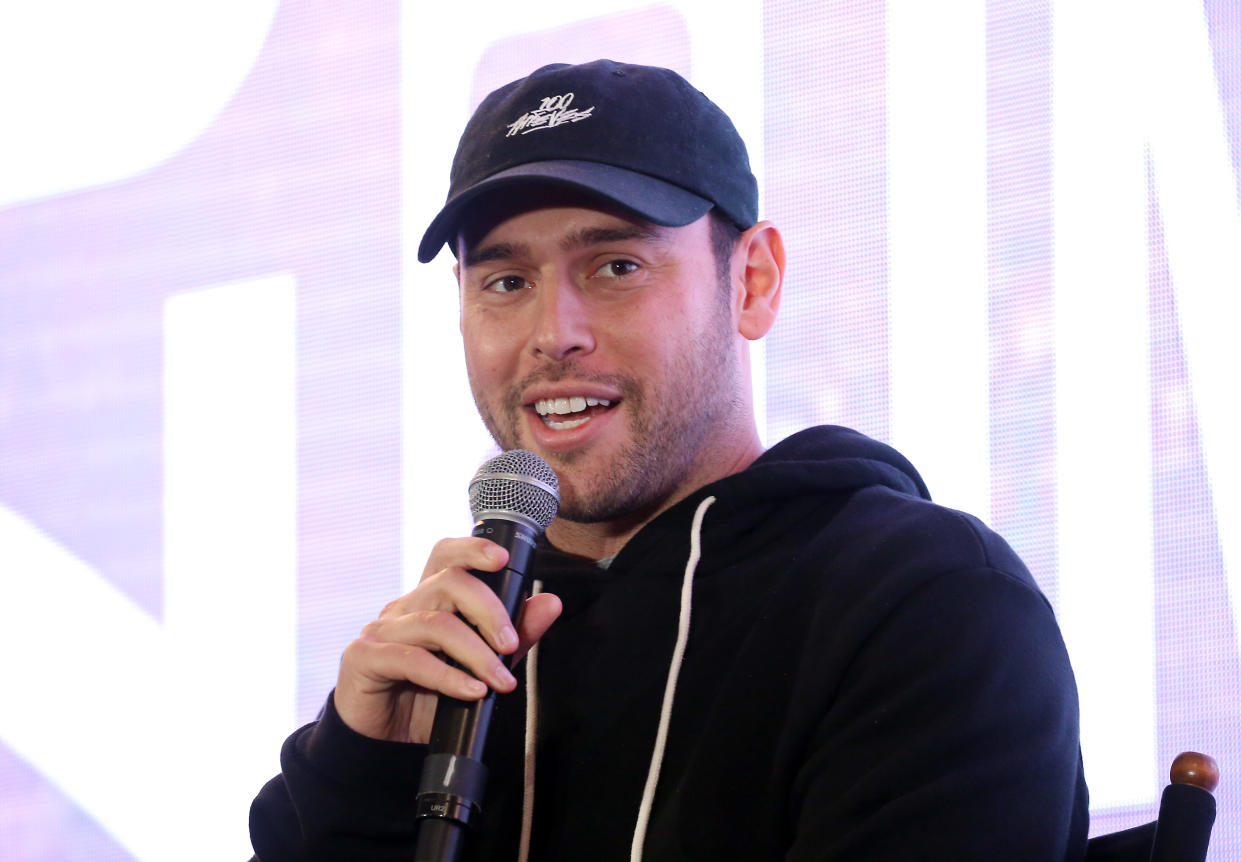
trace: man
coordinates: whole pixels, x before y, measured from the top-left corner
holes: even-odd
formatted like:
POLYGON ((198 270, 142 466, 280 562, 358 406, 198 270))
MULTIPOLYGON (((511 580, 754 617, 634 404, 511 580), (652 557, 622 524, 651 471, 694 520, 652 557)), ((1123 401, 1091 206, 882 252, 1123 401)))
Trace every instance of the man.
POLYGON ((467 859, 1058 860, 1082 857, 1087 819, 1073 678, 1051 610, 1013 551, 974 518, 933 505, 914 468, 894 450, 843 428, 809 428, 763 453, 752 416, 747 345, 770 329, 778 307, 785 261, 779 232, 757 216, 757 190, 741 139, 720 110, 671 71, 599 61, 546 67, 489 95, 466 127, 453 167, 448 201, 423 238, 419 256, 426 262, 447 242, 456 254, 467 368, 477 407, 501 448, 525 447, 543 456, 559 475, 562 503, 533 566, 544 590, 529 599, 514 626, 497 598, 467 570, 499 571, 506 552, 480 538, 449 539, 436 544, 418 588, 390 604, 344 653, 337 685, 319 721, 293 734, 282 753, 283 772, 255 799, 250 828, 259 860, 409 858, 417 835, 413 802, 437 693, 476 700, 490 687, 501 693, 485 755, 490 774, 484 812, 466 847, 467 859), (496 655, 520 656, 538 641, 519 683, 496 655))

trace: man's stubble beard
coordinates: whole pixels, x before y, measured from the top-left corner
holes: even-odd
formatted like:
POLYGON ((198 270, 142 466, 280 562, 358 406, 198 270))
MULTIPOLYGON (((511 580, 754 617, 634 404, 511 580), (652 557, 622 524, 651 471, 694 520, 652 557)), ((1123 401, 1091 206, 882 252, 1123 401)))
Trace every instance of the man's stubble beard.
POLYGON ((737 417, 740 380, 739 355, 734 345, 730 310, 721 304, 707 328, 697 333, 677 359, 667 392, 658 393, 654 403, 638 381, 625 375, 576 374, 572 359, 539 369, 506 392, 498 418, 474 386, 474 395, 481 417, 498 446, 506 450, 523 446, 520 431, 523 414, 521 393, 536 382, 553 382, 563 379, 603 384, 620 392, 631 437, 607 466, 588 477, 572 469, 590 453, 583 451, 552 454, 547 460, 561 479, 561 504, 557 517, 580 524, 645 519, 664 506, 673 494, 695 490, 684 487, 713 441, 727 438, 737 417))

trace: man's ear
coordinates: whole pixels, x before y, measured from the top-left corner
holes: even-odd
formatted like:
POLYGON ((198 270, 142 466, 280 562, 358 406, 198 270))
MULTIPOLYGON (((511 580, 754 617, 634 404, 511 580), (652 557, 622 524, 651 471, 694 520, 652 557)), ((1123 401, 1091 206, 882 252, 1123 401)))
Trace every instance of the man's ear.
POLYGON ((756 340, 764 336, 774 323, 779 304, 786 263, 784 244, 778 229, 770 221, 761 221, 744 232, 735 245, 732 265, 735 284, 739 278, 742 289, 738 330, 747 339, 756 340))

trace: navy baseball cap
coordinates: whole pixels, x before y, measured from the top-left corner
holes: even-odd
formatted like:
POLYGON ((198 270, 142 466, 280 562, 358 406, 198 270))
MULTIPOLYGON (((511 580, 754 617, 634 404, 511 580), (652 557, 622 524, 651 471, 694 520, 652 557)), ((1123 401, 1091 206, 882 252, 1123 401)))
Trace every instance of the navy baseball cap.
POLYGON ((453 161, 446 203, 427 229, 419 246, 418 259, 425 263, 434 258, 445 243, 454 243, 465 210, 482 195, 496 190, 530 184, 549 185, 582 191, 617 205, 656 225, 683 227, 714 209, 743 230, 758 222, 758 190, 744 143, 727 115, 677 73, 663 68, 599 60, 579 65, 551 64, 495 91, 483 100, 466 126, 453 161))

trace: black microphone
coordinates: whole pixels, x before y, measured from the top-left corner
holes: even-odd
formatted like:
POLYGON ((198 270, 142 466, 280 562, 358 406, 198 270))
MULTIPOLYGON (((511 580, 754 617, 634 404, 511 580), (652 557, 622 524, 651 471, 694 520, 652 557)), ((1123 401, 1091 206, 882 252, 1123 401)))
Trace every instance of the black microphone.
MULTIPOLYGON (((487 773, 481 758, 495 697, 492 689, 480 701, 464 701, 440 695, 430 735, 430 752, 424 761, 415 810, 420 823, 415 862, 448 862, 459 858, 466 830, 481 809, 487 773)), ((487 583, 500 599, 512 619, 524 594, 523 583, 537 538, 555 517, 559 502, 558 477, 542 458, 530 451, 517 449, 502 453, 481 466, 469 485, 470 505, 476 523, 471 535, 485 537, 509 551, 507 567, 498 572, 470 572, 487 583)))

